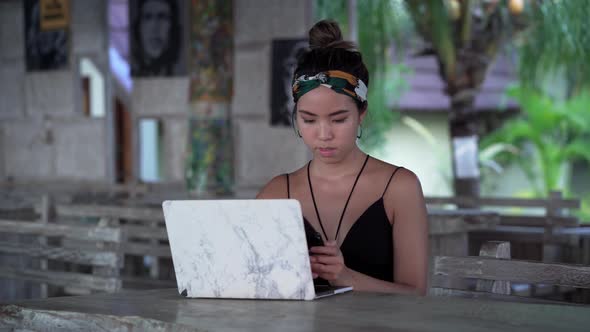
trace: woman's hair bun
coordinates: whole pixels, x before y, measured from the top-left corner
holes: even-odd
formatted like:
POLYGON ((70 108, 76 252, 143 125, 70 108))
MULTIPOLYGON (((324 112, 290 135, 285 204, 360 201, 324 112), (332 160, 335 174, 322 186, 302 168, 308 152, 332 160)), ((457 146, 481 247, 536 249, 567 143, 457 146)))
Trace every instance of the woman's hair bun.
POLYGON ((349 50, 353 50, 356 48, 353 43, 343 40, 342 33, 338 24, 338 23, 332 20, 323 20, 316 23, 309 31, 309 43, 311 49, 322 48, 340 48, 349 50))

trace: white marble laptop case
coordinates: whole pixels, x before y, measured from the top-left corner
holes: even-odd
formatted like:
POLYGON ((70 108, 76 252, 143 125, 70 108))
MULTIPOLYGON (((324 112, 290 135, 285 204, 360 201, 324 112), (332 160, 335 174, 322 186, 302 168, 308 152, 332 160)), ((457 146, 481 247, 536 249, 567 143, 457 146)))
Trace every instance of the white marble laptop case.
POLYGON ((225 298, 298 299, 309 300, 315 298, 315 294, 300 206, 298 200, 220 200, 164 201, 163 206, 166 224, 179 291, 182 295, 190 297, 225 298))

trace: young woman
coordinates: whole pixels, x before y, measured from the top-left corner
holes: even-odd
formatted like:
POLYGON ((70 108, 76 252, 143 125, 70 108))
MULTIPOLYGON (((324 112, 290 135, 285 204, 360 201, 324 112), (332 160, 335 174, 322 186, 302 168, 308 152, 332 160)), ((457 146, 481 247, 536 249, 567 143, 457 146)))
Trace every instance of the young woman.
POLYGON ((258 198, 290 198, 299 200, 302 207, 306 231, 309 239, 315 232, 323 239, 323 245, 310 248, 312 274, 314 278, 326 280, 333 285, 352 285, 355 290, 412 294, 425 294, 427 286, 428 260, 428 233, 426 208, 419 180, 411 170, 389 164, 369 156, 359 149, 355 141, 362 135, 362 123, 367 113, 367 91, 369 75, 361 56, 352 43, 344 41, 337 23, 330 21, 319 21, 309 32, 310 50, 300 57, 293 81, 293 97, 296 106, 293 115, 295 129, 298 135, 314 154, 311 161, 293 173, 280 175, 272 179, 258 194, 258 198))

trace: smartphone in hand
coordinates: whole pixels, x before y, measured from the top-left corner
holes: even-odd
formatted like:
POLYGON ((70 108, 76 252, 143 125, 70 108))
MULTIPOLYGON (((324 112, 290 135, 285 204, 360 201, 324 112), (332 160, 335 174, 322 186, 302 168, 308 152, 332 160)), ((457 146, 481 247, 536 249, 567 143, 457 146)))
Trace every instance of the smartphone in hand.
POLYGON ((324 243, 319 232, 315 231, 311 226, 306 223, 305 224, 305 230, 308 249, 312 247, 320 246, 324 246, 324 243))
MULTIPOLYGON (((308 251, 312 247, 324 246, 324 243, 320 233, 315 231, 308 223, 304 223, 305 227, 306 238, 308 247, 308 251)), ((328 281, 318 277, 313 280, 315 288, 321 286, 326 287, 330 286, 328 281)), ((314 255, 311 251, 309 254, 314 255)))

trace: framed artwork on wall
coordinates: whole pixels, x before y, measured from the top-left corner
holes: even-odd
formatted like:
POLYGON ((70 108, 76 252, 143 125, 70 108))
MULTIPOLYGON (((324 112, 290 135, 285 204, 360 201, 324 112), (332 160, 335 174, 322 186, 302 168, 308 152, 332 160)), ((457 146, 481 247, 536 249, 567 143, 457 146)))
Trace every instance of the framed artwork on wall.
POLYGON ((186 22, 185 0, 129 0, 129 33, 130 53, 131 75, 135 77, 156 76, 178 76, 186 73, 185 38, 186 22))
POLYGON ((297 59, 308 47, 308 39, 276 39, 272 41, 271 96, 271 126, 291 126, 291 115, 295 105, 292 98, 292 78, 297 65, 297 59))
POLYGON ((47 0, 24 0, 25 55, 27 71, 34 71, 57 70, 67 67, 68 63, 68 51, 69 47, 68 39, 69 35, 68 31, 69 23, 69 1, 63 0, 45 1, 47 0))

